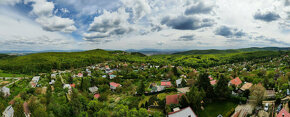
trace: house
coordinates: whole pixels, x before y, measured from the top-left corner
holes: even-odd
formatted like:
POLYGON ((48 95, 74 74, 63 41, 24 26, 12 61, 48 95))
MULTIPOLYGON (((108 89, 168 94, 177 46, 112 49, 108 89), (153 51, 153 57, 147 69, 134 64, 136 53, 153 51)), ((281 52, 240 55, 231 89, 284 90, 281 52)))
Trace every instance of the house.
POLYGON ((159 86, 154 83, 152 83, 151 85, 150 83, 151 92, 159 92, 165 90, 165 86, 159 86))
POLYGON ((184 108, 180 110, 175 110, 174 112, 170 112, 168 113, 168 117, 197 117, 197 116, 191 108, 192 107, 188 107, 184 108))
POLYGON ((2 117, 13 117, 14 115, 14 110, 12 106, 11 105, 7 107, 2 114, 2 117))
POLYGON ((4 95, 4 97, 6 97, 10 96, 10 89, 5 86, 3 87, 2 87, 1 91, 4 95))
POLYGON ((94 94, 98 91, 98 87, 94 86, 95 87, 89 87, 89 91, 94 94))
POLYGON ((171 95, 167 95, 166 98, 166 105, 175 104, 179 104, 179 99, 180 99, 182 95, 186 95, 184 93, 180 93, 180 94, 171 95))
POLYGON ((217 81, 218 80, 211 80, 210 83, 212 85, 216 85, 217 81))
POLYGON ((51 85, 55 83, 55 80, 52 80, 48 83, 51 85))
POLYGON ((117 87, 121 87, 122 85, 118 83, 112 82, 110 82, 110 89, 115 90, 117 87))
POLYGON ((57 73, 56 75, 56 73, 52 74, 51 73, 51 78, 56 78, 57 73))
POLYGON ((283 108, 277 115, 276 117, 290 117, 290 113, 289 113, 283 108))
POLYGON ((31 87, 34 87, 32 88, 36 87, 38 82, 40 78, 40 76, 37 76, 33 77, 30 83, 31 87))
POLYGON ((30 112, 29 107, 27 102, 25 102, 24 101, 23 106, 25 117, 30 117, 31 113, 30 112))
POLYGON ((102 75, 103 78, 106 78, 108 76, 106 75, 102 75))
POLYGON ((78 76, 79 77, 83 77, 83 74, 82 73, 78 73, 77 77, 78 76))
POLYGON ((41 76, 35 76, 32 78, 32 82, 38 83, 37 82, 39 81, 40 77, 41 76))
POLYGON ((109 75, 110 79, 114 79, 116 76, 117 75, 109 75))
POLYGON ((270 99, 275 98, 276 94, 275 96, 275 90, 266 90, 264 96, 266 99, 270 99))
POLYGON ((243 91, 247 90, 251 88, 253 84, 251 83, 245 83, 240 89, 243 91))
POLYGON ((71 89, 71 85, 69 84, 64 84, 63 89, 67 89, 65 88, 71 89))
POLYGON ((75 84, 74 83, 69 85, 72 86, 70 87, 75 88, 75 84))
POLYGON ((176 82, 177 87, 182 87, 181 81, 182 83, 182 78, 179 79, 177 79, 176 82))
POLYGON ((100 96, 100 94, 96 94, 95 93, 94 98, 98 99, 100 96))
POLYGON ((233 85, 237 87, 241 85, 242 83, 242 81, 238 78, 240 77, 236 77, 236 78, 231 80, 229 83, 231 85, 233 85))
POLYGON ((161 86, 169 87, 173 86, 172 85, 170 81, 163 80, 165 81, 161 81, 161 86))

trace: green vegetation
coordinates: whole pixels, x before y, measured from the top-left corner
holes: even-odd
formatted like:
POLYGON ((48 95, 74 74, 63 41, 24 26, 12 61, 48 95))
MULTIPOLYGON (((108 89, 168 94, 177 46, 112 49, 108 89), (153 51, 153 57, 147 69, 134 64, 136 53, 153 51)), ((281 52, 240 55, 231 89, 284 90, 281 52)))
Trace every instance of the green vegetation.
POLYGON ((224 116, 230 111, 237 106, 237 104, 232 102, 226 101, 217 101, 212 103, 211 103, 207 105, 206 105, 204 110, 201 110, 198 112, 200 117, 215 117, 219 115, 220 114, 224 116))
MULTIPOLYGON (((277 90, 275 99, 282 99, 286 94, 290 77, 289 58, 289 51, 266 51, 244 52, 225 54, 182 55, 160 55, 148 56, 138 53, 130 53, 119 51, 92 50, 83 52, 64 52, 41 53, 0 60, 0 65, 1 73, 7 76, 16 76, 21 73, 24 74, 42 76, 35 87, 30 86, 31 76, 27 79, 21 79, 15 83, 9 86, 11 95, 7 97, 0 93, 0 113, 8 106, 10 101, 14 102, 15 116, 23 116, 22 104, 27 102, 32 116, 55 117, 96 117, 118 117, 122 116, 139 117, 148 117, 150 113, 154 117, 163 117, 177 107, 182 108, 190 106, 198 116, 214 117, 220 114, 227 116, 231 114, 238 103, 246 103, 249 96, 253 96, 257 97, 256 104, 261 105, 264 93, 260 94, 261 90, 269 89, 273 89, 277 90), (168 95, 173 95, 181 93, 185 93, 181 95, 177 102, 166 101, 168 95), (238 90, 245 82, 249 82, 253 84, 253 88, 242 91, 238 90), (228 85, 229 80, 238 77, 241 81, 239 85, 228 85), (88 88, 97 86, 98 91, 92 91, 88 88), (216 84, 211 84, 214 79, 216 84), (113 84, 116 88, 109 85, 113 84), (180 80, 180 84, 176 83, 180 80)), ((17 79, 0 79, 7 82, 12 82, 17 79)))
POLYGON ((262 48, 252 47, 253 48, 248 48, 236 49, 220 50, 215 49, 205 50, 192 50, 183 52, 173 53, 176 54, 184 55, 195 54, 226 54, 233 53, 248 52, 263 51, 289 51, 290 49, 290 48, 286 48, 270 47, 266 47, 262 48))

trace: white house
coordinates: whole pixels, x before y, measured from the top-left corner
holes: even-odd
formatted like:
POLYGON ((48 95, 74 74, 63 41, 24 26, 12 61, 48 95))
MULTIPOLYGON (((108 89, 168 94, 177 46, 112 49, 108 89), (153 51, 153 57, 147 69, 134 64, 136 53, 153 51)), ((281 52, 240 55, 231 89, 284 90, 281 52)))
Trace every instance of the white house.
POLYGON ((71 88, 70 84, 64 84, 63 89, 67 89, 65 88, 71 89, 71 88))
POLYGON ((6 97, 10 96, 10 89, 4 86, 3 88, 2 86, 1 92, 3 92, 5 98, 6 97))
POLYGON ((90 86, 89 91, 94 94, 95 93, 98 91, 98 87, 94 86, 95 87, 91 87, 90 86))
POLYGON ((180 110, 178 109, 173 112, 168 113, 168 117, 198 117, 196 115, 190 107, 185 107, 187 108, 184 108, 180 110))
POLYGON ((2 117, 13 117, 14 115, 14 110, 12 106, 10 106, 12 105, 8 106, 2 114, 2 117))
POLYGON ((32 78, 32 82, 37 83, 39 81, 40 77, 41 76, 35 76, 32 78))
POLYGON ((52 80, 48 83, 51 85, 55 83, 55 80, 52 80))

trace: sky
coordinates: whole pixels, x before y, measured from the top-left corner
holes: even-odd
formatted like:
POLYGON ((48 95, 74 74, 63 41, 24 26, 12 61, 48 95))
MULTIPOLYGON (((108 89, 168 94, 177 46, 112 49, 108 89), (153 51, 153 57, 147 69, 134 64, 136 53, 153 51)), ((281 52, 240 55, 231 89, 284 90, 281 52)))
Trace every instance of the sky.
POLYGON ((72 50, 107 49, 123 50, 130 49, 180 49, 184 50, 199 49, 231 49, 253 47, 290 47, 290 0, 0 0, 0 50, 32 50, 36 51, 47 50, 72 50))

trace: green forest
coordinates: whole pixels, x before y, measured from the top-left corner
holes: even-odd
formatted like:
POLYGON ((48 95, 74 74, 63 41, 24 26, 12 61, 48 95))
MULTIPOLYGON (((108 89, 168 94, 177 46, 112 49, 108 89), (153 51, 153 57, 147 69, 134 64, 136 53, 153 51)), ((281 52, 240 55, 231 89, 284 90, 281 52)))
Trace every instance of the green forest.
POLYGON ((39 53, 22 56, 14 57, 1 57, 0 62, 0 69, 6 72, 11 73, 31 74, 40 73, 48 73, 55 69, 61 70, 78 68, 99 63, 106 61, 134 62, 141 63, 150 63, 160 65, 162 64, 180 65, 196 68, 205 68, 223 64, 232 63, 268 57, 274 57, 278 56, 282 54, 289 53, 289 51, 262 51, 248 52, 244 52, 225 54, 205 54, 183 55, 162 55, 146 56, 140 53, 130 53, 122 51, 108 51, 97 49, 98 50, 93 50, 81 52, 57 52, 39 53))

